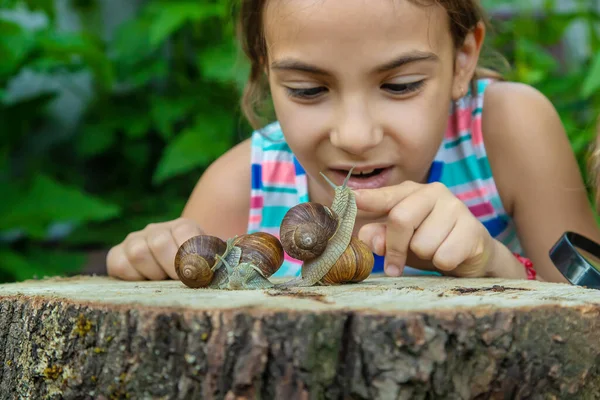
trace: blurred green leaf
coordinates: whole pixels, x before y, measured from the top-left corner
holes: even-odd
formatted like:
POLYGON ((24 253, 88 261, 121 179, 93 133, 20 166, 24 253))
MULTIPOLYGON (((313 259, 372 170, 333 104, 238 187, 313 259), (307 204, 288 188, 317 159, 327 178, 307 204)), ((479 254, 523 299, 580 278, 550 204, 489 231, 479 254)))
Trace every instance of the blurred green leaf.
POLYGON ((54 0, 20 0, 21 3, 26 3, 30 11, 41 11, 51 19, 54 19, 55 15, 55 9, 56 9, 54 0))
POLYGON ((18 72, 22 64, 28 56, 30 52, 34 50, 37 44, 35 35, 22 29, 19 25, 13 22, 7 21, 0 18, 0 36, 3 40, 0 40, 0 67, 0 82, 6 77, 18 72))
POLYGON ((224 113, 210 115, 205 115, 198 118, 194 126, 180 133, 170 144, 165 151, 158 165, 153 178, 153 184, 160 184, 172 177, 191 170, 197 167, 205 166, 226 151, 230 145, 229 139, 232 126, 232 116, 224 113))
POLYGON ((108 90, 112 87, 114 80, 114 75, 111 64, 105 54, 100 42, 89 36, 82 33, 77 34, 73 33, 53 32, 44 36, 40 42, 42 49, 47 57, 67 64, 72 63, 76 64, 83 63, 94 71, 94 75, 101 88, 108 90))
POLYGON ((116 136, 115 131, 111 130, 108 124, 102 124, 98 125, 91 125, 86 127, 81 135, 79 135, 77 142, 77 151, 79 155, 85 158, 95 156, 107 150, 116 140, 116 136))
POLYGON ((148 5, 148 11, 155 13, 156 17, 153 22, 148 33, 151 47, 156 47, 163 43, 171 34, 178 30, 187 22, 200 22, 207 18, 224 16, 225 8, 222 3, 212 4, 206 4, 196 1, 156 1, 148 5))
POLYGON ((584 98, 588 98, 595 92, 600 91, 600 50, 595 56, 592 62, 590 70, 587 75, 583 84, 581 93, 584 98))
POLYGON ((107 247, 115 245, 122 241, 129 233, 140 230, 149 224, 159 222, 172 220, 179 217, 187 199, 186 197, 175 198, 172 196, 157 196, 149 198, 156 201, 143 205, 143 212, 133 213, 127 218, 121 218, 102 223, 94 223, 76 228, 70 236, 63 241, 70 245, 88 245, 93 244, 107 247), (147 210, 157 210, 153 212, 147 210))
POLYGON ((126 78, 129 73, 135 72, 129 69, 148 57, 154 50, 150 45, 148 37, 148 31, 152 22, 151 20, 143 17, 139 17, 125 22, 117 28, 114 39, 108 44, 109 50, 110 58, 116 62, 118 67, 123 69, 122 73, 126 78))
POLYGON ((108 219, 118 216, 120 211, 119 207, 85 193, 79 188, 62 184, 45 175, 40 174, 36 176, 30 188, 23 191, 22 196, 16 201, 5 203, 0 206, 0 230, 7 230, 15 228, 21 228, 34 237, 43 239, 48 225, 53 222, 66 222, 81 223, 91 221, 99 221, 108 219))
POLYGON ((198 55, 198 63, 205 78, 221 82, 231 83, 237 81, 237 77, 239 69, 244 69, 245 65, 240 63, 241 57, 239 57, 238 50, 236 43, 228 41, 209 47, 203 52, 198 55))
POLYGON ((8 271, 17 281, 21 281, 29 279, 57 276, 63 276, 69 273, 76 273, 80 271, 86 261, 86 255, 74 252, 67 252, 40 248, 22 253, 18 253, 9 249, 0 250, 0 270, 8 271))
POLYGON ((151 122, 152 122, 147 113, 141 115, 136 113, 136 114, 123 115, 122 120, 124 129, 127 136, 132 139, 138 139, 144 137, 148 132, 151 128, 151 122))
POLYGON ((126 161, 133 167, 142 168, 149 163, 151 147, 149 142, 138 142, 130 144, 123 149, 122 148, 123 155, 126 161))
POLYGON ((46 108, 50 102, 56 98, 56 92, 42 92, 30 97, 17 98, 13 98, 9 100, 5 99, 4 104, 0 104, 0 146, 8 146, 12 149, 19 148, 24 140, 39 126, 40 120, 47 118, 46 108))
POLYGON ((168 71, 169 66, 165 60, 157 60, 157 61, 140 64, 137 68, 129 74, 127 82, 135 88, 142 87, 151 83, 156 80, 160 80, 167 77, 169 70, 168 71))
POLYGON ((187 117, 197 104, 198 100, 196 97, 188 96, 174 97, 167 97, 153 96, 151 99, 151 113, 152 119, 156 126, 162 138, 166 140, 170 139, 173 135, 174 131, 173 125, 187 117))

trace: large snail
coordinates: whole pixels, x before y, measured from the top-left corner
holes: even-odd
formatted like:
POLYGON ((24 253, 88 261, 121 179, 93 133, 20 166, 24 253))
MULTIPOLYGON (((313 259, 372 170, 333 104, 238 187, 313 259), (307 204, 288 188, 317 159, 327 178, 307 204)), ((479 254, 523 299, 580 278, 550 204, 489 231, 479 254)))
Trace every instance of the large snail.
POLYGON ((229 238, 226 242, 216 237, 208 235, 200 235, 190 238, 180 246, 175 257, 175 270, 180 280, 187 286, 193 288, 199 288, 204 287, 222 289, 256 289, 272 287, 274 285, 267 279, 282 266, 284 259, 284 252, 281 244, 275 236, 265 232, 257 232, 229 238))
POLYGON ((304 261, 300 277, 276 286, 278 287, 311 286, 319 283, 328 285, 363 281, 370 275, 374 264, 374 257, 367 245, 356 237, 352 236, 357 210, 354 194, 347 184, 353 169, 352 167, 341 186, 337 186, 328 179, 325 175, 321 174, 324 178, 335 190, 335 194, 331 207, 316 203, 302 203, 291 208, 284 217, 280 229, 281 243, 284 249, 291 257, 304 261))

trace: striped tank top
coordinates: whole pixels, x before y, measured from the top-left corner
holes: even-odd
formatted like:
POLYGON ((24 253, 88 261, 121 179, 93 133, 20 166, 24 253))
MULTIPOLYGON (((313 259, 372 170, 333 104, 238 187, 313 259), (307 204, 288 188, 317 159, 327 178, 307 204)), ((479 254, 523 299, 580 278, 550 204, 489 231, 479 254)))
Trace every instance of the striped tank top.
MULTIPOLYGON (((483 223, 490 235, 506 245, 511 251, 522 254, 522 248, 518 239, 513 221, 504 209, 493 178, 482 136, 482 115, 484 92, 492 79, 481 79, 476 82, 476 94, 469 89, 466 95, 451 105, 447 127, 443 140, 430 168, 427 182, 441 182, 459 199, 465 204, 476 218, 483 223)), ((252 174, 251 203, 247 233, 260 231, 268 232, 279 238, 279 227, 284 216, 289 209, 297 204, 310 201, 307 189, 307 175, 288 146, 278 122, 274 122, 253 133, 251 139, 251 162, 252 174)), ((300 276, 301 262, 292 258, 285 254, 285 260, 282 266, 273 276, 300 276)), ((418 270, 405 266, 404 275, 438 274, 434 272, 418 270)), ((383 272, 383 257, 374 254, 375 260, 373 272, 383 272)))

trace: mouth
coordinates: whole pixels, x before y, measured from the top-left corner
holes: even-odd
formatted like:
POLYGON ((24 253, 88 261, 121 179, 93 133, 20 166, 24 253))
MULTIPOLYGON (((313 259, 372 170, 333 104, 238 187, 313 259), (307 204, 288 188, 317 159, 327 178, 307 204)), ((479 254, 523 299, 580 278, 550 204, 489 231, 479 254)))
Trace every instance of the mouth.
MULTIPOLYGON (((367 167, 357 168, 359 167, 353 169, 347 184, 349 188, 357 189, 376 188, 384 186, 388 182, 388 177, 392 167, 367 167)), ((331 168, 330 170, 337 185, 341 185, 348 174, 350 170, 350 167, 341 167, 339 168, 331 168)))

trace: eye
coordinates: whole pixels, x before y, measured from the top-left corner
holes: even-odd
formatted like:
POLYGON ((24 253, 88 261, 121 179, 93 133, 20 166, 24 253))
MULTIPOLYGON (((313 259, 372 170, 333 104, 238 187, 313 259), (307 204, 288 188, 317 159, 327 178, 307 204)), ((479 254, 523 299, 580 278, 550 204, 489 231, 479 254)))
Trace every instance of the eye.
POLYGON ((391 83, 382 85, 382 88, 395 95, 402 95, 411 93, 416 91, 420 89, 424 86, 424 81, 422 80, 420 81, 404 83, 395 83, 397 84, 391 83))
POLYGON ((287 94, 291 97, 295 98, 308 99, 312 99, 318 97, 322 93, 327 92, 327 88, 323 87, 301 88, 294 88, 286 87, 287 94))

